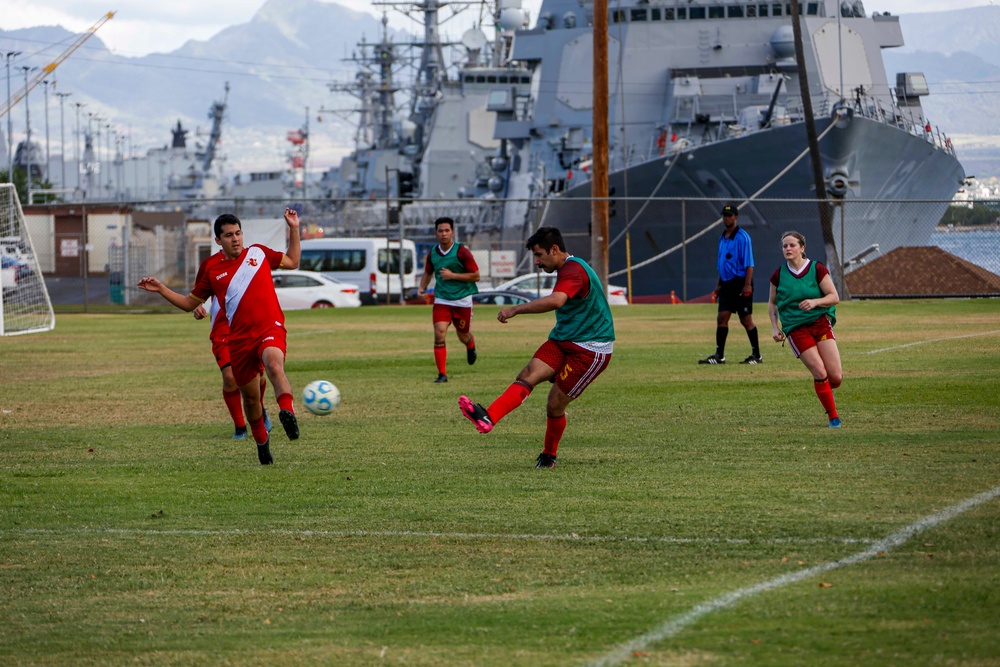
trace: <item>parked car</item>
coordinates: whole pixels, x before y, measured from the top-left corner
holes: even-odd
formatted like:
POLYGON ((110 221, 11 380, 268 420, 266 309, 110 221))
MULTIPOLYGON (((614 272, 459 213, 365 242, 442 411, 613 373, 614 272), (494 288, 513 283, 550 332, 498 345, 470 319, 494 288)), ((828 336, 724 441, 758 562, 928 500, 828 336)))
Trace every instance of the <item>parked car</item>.
POLYGON ((338 308, 361 307, 359 288, 356 284, 339 281, 317 272, 294 270, 280 270, 273 273, 273 281, 279 304, 283 310, 295 310, 315 308, 338 308))
POLYGON ((474 304, 478 305, 483 304, 501 306, 508 306, 526 303, 537 298, 534 294, 512 290, 486 290, 473 295, 472 298, 474 304))
MULTIPOLYGON (((494 290, 512 290, 528 293, 536 297, 548 296, 551 292, 556 283, 556 273, 549 274, 541 272, 522 275, 496 286, 494 290)), ((608 293, 608 302, 612 305, 628 305, 627 288, 609 284, 607 289, 608 293)))

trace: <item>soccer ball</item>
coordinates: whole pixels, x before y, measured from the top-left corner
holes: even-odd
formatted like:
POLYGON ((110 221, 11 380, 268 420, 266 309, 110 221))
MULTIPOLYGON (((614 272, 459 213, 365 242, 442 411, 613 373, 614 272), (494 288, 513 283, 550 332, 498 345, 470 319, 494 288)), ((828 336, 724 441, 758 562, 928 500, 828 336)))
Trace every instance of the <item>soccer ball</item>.
POLYGON ((303 402, 306 408, 315 415, 327 415, 340 406, 341 400, 341 394, 339 390, 333 383, 323 380, 319 380, 308 383, 303 391, 303 402))

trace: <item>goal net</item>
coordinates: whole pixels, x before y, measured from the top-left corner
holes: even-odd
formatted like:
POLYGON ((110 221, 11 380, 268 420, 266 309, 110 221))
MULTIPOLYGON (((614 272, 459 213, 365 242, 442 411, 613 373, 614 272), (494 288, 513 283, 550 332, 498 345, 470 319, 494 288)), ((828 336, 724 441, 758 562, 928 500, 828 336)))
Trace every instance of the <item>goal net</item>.
POLYGON ((23 213, 16 190, 12 184, 0 184, 0 271, 2 283, 2 295, 0 299, 0 336, 52 330, 55 325, 55 318, 50 299, 25 222, 23 213))

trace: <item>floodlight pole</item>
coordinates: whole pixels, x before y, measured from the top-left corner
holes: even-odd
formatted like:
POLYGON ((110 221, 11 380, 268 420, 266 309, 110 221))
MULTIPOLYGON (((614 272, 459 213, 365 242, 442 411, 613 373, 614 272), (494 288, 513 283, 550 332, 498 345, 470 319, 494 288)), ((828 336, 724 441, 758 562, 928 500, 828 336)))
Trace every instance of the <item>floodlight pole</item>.
POLYGON ((78 102, 74 104, 76 111, 76 130, 74 144, 74 155, 76 166, 76 189, 78 193, 81 188, 81 168, 82 166, 80 156, 80 109, 86 105, 78 102))
POLYGON ((64 104, 65 98, 71 95, 72 93, 57 92, 56 94, 59 98, 60 108, 60 146, 61 168, 61 176, 60 187, 64 189, 67 187, 65 175, 65 143, 64 120, 64 104))
MULTIPOLYGON (((8 110, 7 119, 7 132, 8 154, 8 182, 14 184, 13 173, 13 157, 12 134, 12 117, 8 110)), ((21 52, 15 51, 6 52, 7 93, 7 99, 11 99, 10 86, 10 65, 11 59, 21 54, 21 52)))
POLYGON ((50 144, 49 121, 49 81, 46 79, 42 81, 43 85, 44 112, 45 124, 45 157, 46 159, 44 172, 45 178, 51 182, 49 178, 49 171, 51 167, 50 162, 50 144))
POLYGON ((37 68, 29 66, 23 66, 20 68, 24 71, 25 85, 25 92, 24 97, 26 121, 26 136, 24 144, 25 149, 24 153, 26 166, 26 190, 27 202, 30 206, 32 202, 31 153, 31 137, 30 118, 28 92, 28 74, 37 68))

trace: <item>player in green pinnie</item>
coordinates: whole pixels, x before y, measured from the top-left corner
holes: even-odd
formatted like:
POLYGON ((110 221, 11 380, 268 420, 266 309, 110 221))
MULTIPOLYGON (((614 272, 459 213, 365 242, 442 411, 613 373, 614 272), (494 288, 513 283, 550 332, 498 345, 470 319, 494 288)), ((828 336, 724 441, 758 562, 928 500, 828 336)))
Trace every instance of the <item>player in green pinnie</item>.
POLYGON ((542 453, 536 459, 536 468, 553 468, 556 463, 558 447, 566 426, 566 408, 609 366, 615 338, 614 325, 605 290, 592 268, 584 261, 567 253, 561 232, 553 227, 541 227, 529 238, 526 245, 532 252, 537 266, 548 273, 557 272, 557 282, 549 296, 500 310, 497 319, 504 324, 519 314, 556 312, 556 324, 549 336, 511 385, 487 409, 462 395, 459 400, 460 409, 482 434, 490 432, 499 421, 525 401, 535 386, 546 381, 552 381, 546 408, 547 419, 542 453))

